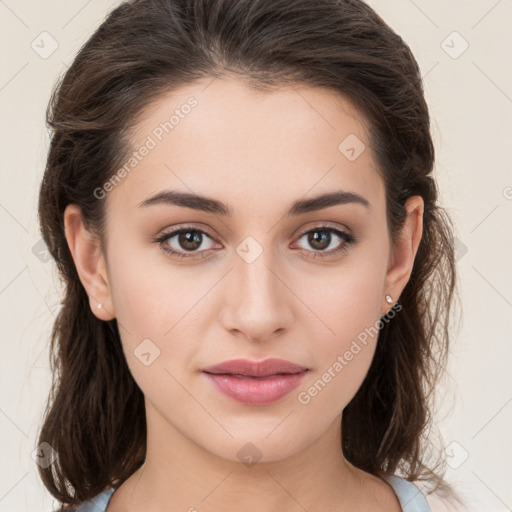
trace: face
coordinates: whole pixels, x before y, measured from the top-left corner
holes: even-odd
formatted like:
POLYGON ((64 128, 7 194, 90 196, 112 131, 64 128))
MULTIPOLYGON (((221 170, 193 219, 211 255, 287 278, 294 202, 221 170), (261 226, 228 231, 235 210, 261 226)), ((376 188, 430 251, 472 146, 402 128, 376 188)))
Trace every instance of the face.
POLYGON ((236 461, 241 446, 250 441, 260 450, 262 462, 285 458, 311 445, 337 419, 358 390, 370 366, 375 349, 380 315, 389 310, 384 301, 392 256, 385 213, 385 192, 368 140, 366 122, 344 97, 323 89, 283 88, 272 92, 260 93, 228 79, 194 83, 153 102, 139 121, 131 139, 135 160, 128 161, 121 179, 106 186, 107 218, 105 255, 107 294, 102 301, 117 319, 127 363, 146 400, 148 423, 176 431, 213 455, 236 461), (307 369, 290 390, 269 403, 245 403, 223 393, 203 369, 231 359, 263 360, 278 357, 307 369), (163 200, 162 191, 205 196, 216 201, 197 210, 200 200, 186 206, 163 200), (349 191, 363 199, 310 203, 312 198, 349 191))

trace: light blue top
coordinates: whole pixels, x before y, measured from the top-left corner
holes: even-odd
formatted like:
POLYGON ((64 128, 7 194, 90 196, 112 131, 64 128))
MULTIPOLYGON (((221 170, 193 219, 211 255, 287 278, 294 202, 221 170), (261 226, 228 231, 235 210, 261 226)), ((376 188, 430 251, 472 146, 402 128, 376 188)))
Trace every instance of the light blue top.
MULTIPOLYGON (((399 500, 403 512, 432 512, 421 490, 414 484, 400 477, 391 475, 386 477, 387 482, 392 486, 399 500)), ((111 488, 99 494, 94 498, 78 507, 77 512, 104 512, 115 489, 111 488)))

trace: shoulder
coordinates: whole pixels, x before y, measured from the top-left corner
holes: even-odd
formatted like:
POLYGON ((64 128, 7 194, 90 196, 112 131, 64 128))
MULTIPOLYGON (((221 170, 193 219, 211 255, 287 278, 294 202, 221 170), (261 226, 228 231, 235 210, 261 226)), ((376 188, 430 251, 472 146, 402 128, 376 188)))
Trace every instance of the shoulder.
POLYGON ((431 512, 431 510, 422 491, 413 483, 408 481, 403 478, 393 475, 388 475, 384 477, 391 486, 395 492, 402 508, 403 512, 431 512))
MULTIPOLYGON (((89 501, 83 503, 73 510, 75 512, 105 512, 109 501, 115 489, 111 488, 97 495, 89 501)), ((63 507, 56 512, 64 511, 63 507)))

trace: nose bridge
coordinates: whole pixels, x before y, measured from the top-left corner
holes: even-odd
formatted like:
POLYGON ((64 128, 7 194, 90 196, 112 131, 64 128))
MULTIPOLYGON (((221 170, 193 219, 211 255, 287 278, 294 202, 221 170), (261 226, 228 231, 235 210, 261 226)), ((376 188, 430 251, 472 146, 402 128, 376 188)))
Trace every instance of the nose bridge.
POLYGON ((289 308, 289 291, 279 277, 278 266, 271 247, 264 247, 252 237, 248 237, 238 246, 231 278, 235 283, 230 294, 230 300, 231 314, 226 327, 244 332, 250 339, 263 339, 271 335, 274 331, 288 327, 291 317, 291 312, 289 308))
POLYGON ((240 256, 235 268, 237 276, 247 293, 242 295, 243 300, 247 299, 255 306, 261 305, 268 308, 276 299, 276 294, 280 292, 277 290, 275 274, 270 269, 275 266, 275 262, 271 252, 271 248, 267 248, 253 261, 249 261, 240 256))

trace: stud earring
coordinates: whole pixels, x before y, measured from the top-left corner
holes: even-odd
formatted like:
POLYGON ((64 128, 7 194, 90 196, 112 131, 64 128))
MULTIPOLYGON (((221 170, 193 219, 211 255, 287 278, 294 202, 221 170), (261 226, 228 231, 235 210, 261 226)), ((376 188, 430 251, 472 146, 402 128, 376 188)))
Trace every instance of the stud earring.
POLYGON ((390 295, 386 295, 385 298, 386 302, 390 304, 394 301, 393 300, 391 296, 390 295))
POLYGON ((102 303, 98 303, 97 307, 100 308, 102 307, 102 303))

